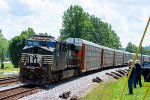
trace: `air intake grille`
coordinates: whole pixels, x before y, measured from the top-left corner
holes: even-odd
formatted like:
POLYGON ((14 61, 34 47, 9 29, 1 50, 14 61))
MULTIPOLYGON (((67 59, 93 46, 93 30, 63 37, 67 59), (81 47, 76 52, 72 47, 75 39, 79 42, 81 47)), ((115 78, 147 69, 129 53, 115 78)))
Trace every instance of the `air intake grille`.
POLYGON ((48 56, 43 56, 43 64, 53 64, 54 55, 50 55, 48 56))
POLYGON ((30 61, 29 60, 28 56, 24 54, 22 54, 21 61, 23 63, 30 61))

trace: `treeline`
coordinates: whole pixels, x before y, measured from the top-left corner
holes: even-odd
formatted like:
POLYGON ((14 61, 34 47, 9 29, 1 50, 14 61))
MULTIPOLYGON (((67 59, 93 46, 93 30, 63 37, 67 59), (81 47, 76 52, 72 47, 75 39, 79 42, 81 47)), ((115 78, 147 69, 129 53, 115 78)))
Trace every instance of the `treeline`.
MULTIPOLYGON (((138 47, 130 42, 129 42, 126 48, 126 50, 127 52, 136 53, 138 47)), ((141 52, 140 50, 140 54, 142 52, 143 55, 150 55, 150 49, 147 47, 142 47, 141 52)))
POLYGON ((63 18, 62 16, 63 20, 62 27, 60 33, 60 40, 64 40, 69 37, 80 38, 90 41, 91 41, 98 44, 108 47, 116 49, 119 49, 121 46, 120 38, 119 38, 114 30, 113 31, 111 25, 106 22, 101 21, 101 19, 93 15, 89 15, 89 13, 84 11, 83 8, 78 5, 71 5, 64 13, 63 18))

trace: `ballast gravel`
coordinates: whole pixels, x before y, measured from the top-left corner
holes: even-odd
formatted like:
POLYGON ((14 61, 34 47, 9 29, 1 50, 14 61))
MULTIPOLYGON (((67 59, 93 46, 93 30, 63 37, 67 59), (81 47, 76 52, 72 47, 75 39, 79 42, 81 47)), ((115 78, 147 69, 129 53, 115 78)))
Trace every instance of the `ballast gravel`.
POLYGON ((7 72, 0 72, 0 75, 3 76, 8 76, 6 77, 12 76, 16 76, 14 75, 19 74, 19 71, 9 71, 7 72))
POLYGON ((24 85, 20 83, 18 84, 11 84, 7 86, 0 86, 0 91, 1 91, 13 88, 18 87, 24 85))
POLYGON ((35 94, 33 94, 29 96, 21 98, 20 100, 65 100, 58 97, 64 92, 71 91, 70 97, 66 100, 71 100, 69 99, 73 96, 82 97, 88 92, 95 86, 99 83, 97 83, 92 81, 93 78, 98 77, 103 81, 105 82, 114 80, 114 78, 110 76, 105 74, 106 73, 111 73, 111 71, 115 71, 119 69, 127 69, 127 67, 122 67, 124 68, 119 68, 111 69, 95 73, 85 76, 76 77, 70 78, 66 80, 58 81, 60 82, 51 83, 44 88, 43 90, 35 94))

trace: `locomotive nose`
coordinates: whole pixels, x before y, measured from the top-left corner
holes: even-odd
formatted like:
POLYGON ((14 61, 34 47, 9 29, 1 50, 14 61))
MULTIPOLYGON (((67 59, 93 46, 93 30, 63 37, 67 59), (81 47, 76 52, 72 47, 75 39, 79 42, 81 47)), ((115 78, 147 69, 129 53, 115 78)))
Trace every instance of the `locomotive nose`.
POLYGON ((36 46, 33 47, 33 52, 34 54, 38 54, 38 47, 36 46))
POLYGON ((29 80, 34 80, 35 78, 35 71, 33 70, 32 69, 29 73, 29 80))

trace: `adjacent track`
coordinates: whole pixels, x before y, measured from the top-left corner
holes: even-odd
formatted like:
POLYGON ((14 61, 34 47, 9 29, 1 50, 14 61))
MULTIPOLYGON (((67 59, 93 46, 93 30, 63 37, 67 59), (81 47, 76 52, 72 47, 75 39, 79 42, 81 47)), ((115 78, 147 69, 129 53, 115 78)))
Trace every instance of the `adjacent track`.
POLYGON ((39 87, 35 87, 31 86, 33 87, 29 86, 21 86, 19 87, 13 88, 1 91, 0 92, 0 100, 16 100, 24 96, 27 96, 37 92, 40 90, 39 87))
POLYGON ((18 77, 8 77, 6 78, 0 78, 0 86, 7 85, 14 83, 20 82, 18 81, 18 77))

